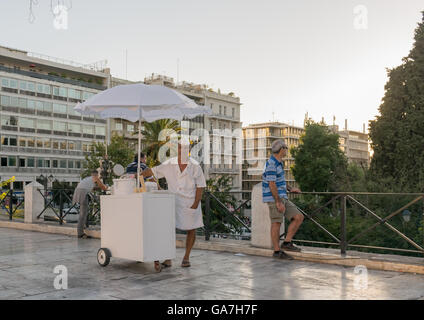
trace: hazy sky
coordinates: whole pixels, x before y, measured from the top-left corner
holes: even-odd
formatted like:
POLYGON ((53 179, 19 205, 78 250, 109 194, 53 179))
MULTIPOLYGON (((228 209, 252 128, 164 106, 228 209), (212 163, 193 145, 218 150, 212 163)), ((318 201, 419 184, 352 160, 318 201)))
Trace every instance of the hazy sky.
MULTIPOLYGON (((35 22, 29 23, 29 0, 0 0, 0 45, 12 47, 85 63, 107 59, 114 76, 125 78, 125 49, 128 49, 128 80, 140 80, 152 73, 163 73, 177 79, 177 59, 179 59, 179 80, 207 84, 224 92, 233 92, 241 98, 243 124, 272 120, 277 120, 302 125, 305 113, 319 121, 323 116, 328 124, 335 114, 337 124, 343 127, 345 118, 349 119, 349 129, 362 130, 362 123, 376 117, 386 81, 386 69, 400 64, 402 58, 408 54, 413 42, 414 29, 421 20, 421 12, 424 8, 424 0, 275 0, 252 1, 248 0, 157 0, 153 1, 135 0, 106 1, 102 0, 52 1, 73 7, 68 11, 68 30, 54 28, 49 0, 40 0, 33 7, 35 22), (362 4, 367 10, 367 28, 357 30, 354 23, 359 16, 353 9, 362 4)), ((364 27, 366 20, 361 20, 364 27)))

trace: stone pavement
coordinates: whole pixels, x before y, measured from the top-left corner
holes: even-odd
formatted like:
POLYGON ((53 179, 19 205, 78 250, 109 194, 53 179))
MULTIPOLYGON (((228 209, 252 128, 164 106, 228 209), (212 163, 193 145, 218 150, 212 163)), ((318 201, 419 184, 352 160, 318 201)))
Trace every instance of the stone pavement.
POLYGON ((424 299, 424 276, 404 273, 368 270, 368 289, 355 289, 355 268, 299 261, 281 261, 266 257, 202 250, 194 250, 192 256, 192 267, 187 269, 178 267, 183 255, 183 249, 177 248, 177 257, 172 268, 156 273, 152 263, 142 263, 112 258, 109 266, 102 268, 97 263, 96 254, 101 242, 97 239, 79 240, 72 236, 42 233, 10 229, 0 228, 0 299, 201 299, 391 299, 424 299), (52 270, 59 264, 68 267, 68 290, 56 290, 53 285, 55 275, 52 270))

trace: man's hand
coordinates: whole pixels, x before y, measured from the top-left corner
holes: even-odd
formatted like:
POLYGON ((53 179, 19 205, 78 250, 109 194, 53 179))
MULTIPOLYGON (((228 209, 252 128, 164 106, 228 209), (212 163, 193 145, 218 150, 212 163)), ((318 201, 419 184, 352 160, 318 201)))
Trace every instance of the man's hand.
POLYGON ((289 192, 292 193, 301 193, 301 190, 297 188, 294 187, 290 189, 289 192))
POLYGON ((282 213, 284 213, 286 208, 285 207, 285 206, 281 200, 279 201, 277 201, 276 204, 277 210, 282 213))
POLYGON ((195 201, 191 207, 189 208, 193 209, 197 209, 199 204, 199 202, 195 201))

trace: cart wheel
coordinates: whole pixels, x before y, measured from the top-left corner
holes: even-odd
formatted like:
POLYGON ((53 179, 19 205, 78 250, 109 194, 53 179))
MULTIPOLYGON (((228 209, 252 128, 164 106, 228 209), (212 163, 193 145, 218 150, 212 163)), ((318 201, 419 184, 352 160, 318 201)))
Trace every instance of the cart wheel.
POLYGON ((104 267, 108 265, 110 261, 111 254, 109 250, 110 249, 104 248, 100 248, 98 251, 97 256, 97 260, 100 265, 104 267))

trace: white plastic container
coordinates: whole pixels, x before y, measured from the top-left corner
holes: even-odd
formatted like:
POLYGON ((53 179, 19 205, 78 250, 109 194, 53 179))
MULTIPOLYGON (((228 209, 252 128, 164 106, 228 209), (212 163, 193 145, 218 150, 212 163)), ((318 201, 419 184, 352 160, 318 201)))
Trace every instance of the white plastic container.
POLYGON ((136 180, 132 178, 125 178, 123 179, 113 179, 113 183, 112 194, 115 195, 126 195, 133 194, 135 190, 136 186, 136 180))

